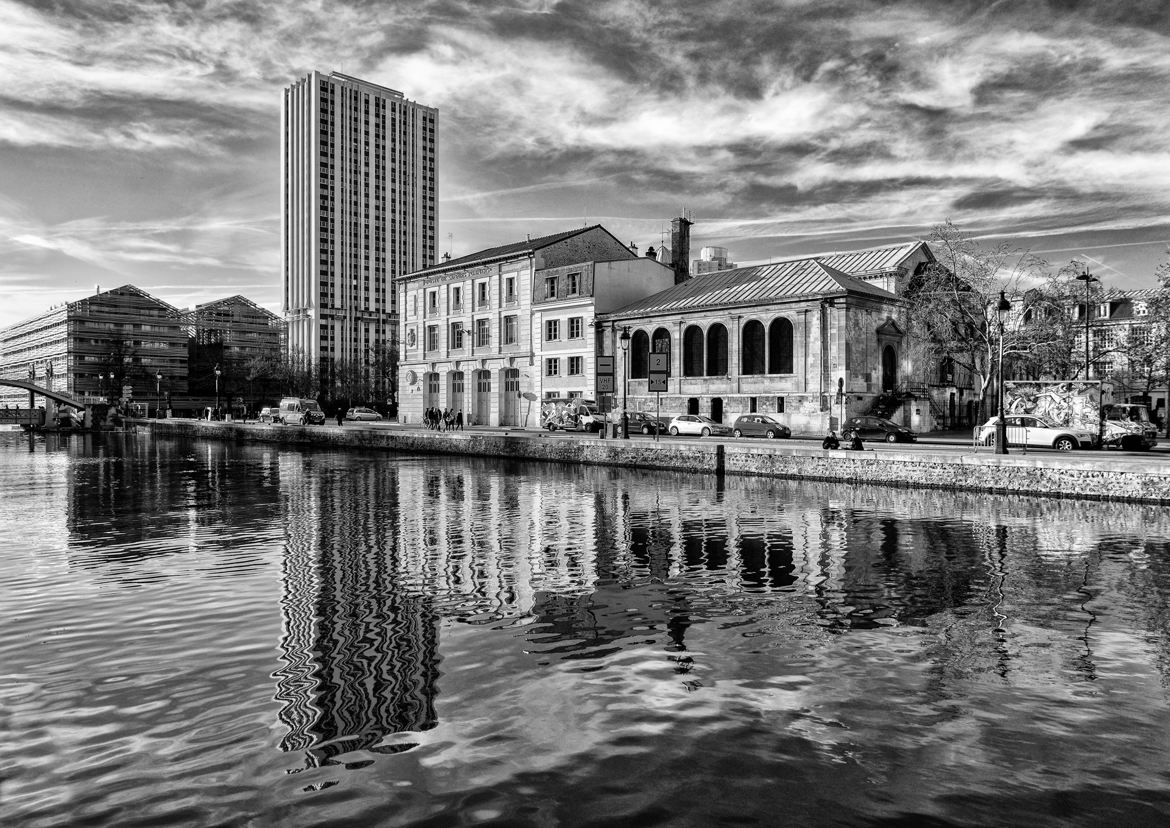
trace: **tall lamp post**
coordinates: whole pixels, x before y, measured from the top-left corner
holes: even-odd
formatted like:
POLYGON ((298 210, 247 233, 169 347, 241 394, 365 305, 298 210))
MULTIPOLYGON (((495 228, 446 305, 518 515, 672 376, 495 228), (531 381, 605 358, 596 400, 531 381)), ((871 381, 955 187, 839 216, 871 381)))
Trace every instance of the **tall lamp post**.
POLYGON ((1086 265, 1083 271, 1074 278, 1085 283, 1085 292, 1084 320, 1085 336, 1085 379, 1088 380, 1089 376, 1091 360, 1090 337, 1090 295, 1091 283, 1100 281, 1094 276, 1093 276, 1086 265))
POLYGON ((220 399, 219 396, 219 382, 221 374, 221 370, 219 364, 216 364, 214 369, 215 379, 215 410, 214 408, 215 419, 219 418, 220 399))
POLYGON ((997 394, 998 400, 998 416, 996 426, 996 454, 1008 454, 1006 434, 1006 424, 1004 408, 1004 382, 1003 369, 1004 347, 1004 319, 1011 306, 1005 295, 1005 291, 1001 291, 997 307, 997 316, 999 341, 997 394))
POLYGON ((156 419, 161 418, 161 384, 162 376, 161 371, 156 373, 156 419))
POLYGON ((619 338, 622 351, 623 351, 623 402, 622 425, 622 439, 629 439, 628 402, 628 355, 631 337, 629 326, 624 326, 619 338))

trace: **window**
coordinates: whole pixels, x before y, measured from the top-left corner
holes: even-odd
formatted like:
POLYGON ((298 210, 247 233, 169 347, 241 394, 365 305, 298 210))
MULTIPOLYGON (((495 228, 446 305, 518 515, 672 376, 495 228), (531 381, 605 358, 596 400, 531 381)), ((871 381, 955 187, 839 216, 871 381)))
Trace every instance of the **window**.
POLYGON ((545 282, 545 296, 549 299, 555 299, 557 296, 557 277, 546 277, 545 282))
POLYGON ((560 376, 560 362, 559 358, 549 358, 545 360, 545 376, 552 377, 560 376))
POLYGON ((462 349, 464 346, 464 331, 462 322, 452 322, 450 328, 450 347, 453 349, 462 349))
POLYGON ((477 319, 475 328, 476 334, 476 347, 486 347, 490 345, 490 320, 486 319, 477 319))
POLYGON ((426 331, 426 350, 430 351, 437 350, 438 348, 439 333, 437 325, 428 325, 426 331))
POLYGON ((488 281, 482 281, 477 283, 476 287, 477 293, 477 307, 483 308, 488 306, 488 281))
POLYGON ((573 317, 568 320, 568 339, 580 339, 583 335, 583 319, 580 317, 573 317))
POLYGON ((567 277, 567 295, 571 296, 575 296, 579 294, 580 278, 581 273, 570 273, 567 277))
POLYGON ((1097 313, 1097 318, 1102 319, 1106 319, 1110 317, 1110 303, 1106 302, 1098 304, 1097 313))
POLYGON ((1135 316, 1147 316, 1149 313, 1149 305, 1145 302, 1139 302, 1134 304, 1133 312, 1135 316))
POLYGON ((503 344, 508 345, 513 345, 517 343, 517 316, 512 315, 504 317, 503 340, 503 344))
POLYGON ((437 290, 432 290, 428 292, 428 312, 435 313, 438 309, 438 294, 437 290))
POLYGON ((452 299, 452 310, 457 311, 462 309, 462 292, 460 286, 453 286, 451 295, 452 299))
POLYGON ((559 339, 559 320, 546 320, 545 341, 555 341, 559 339))
POLYGON ((568 374, 573 376, 582 375, 583 373, 583 357, 578 356, 568 357, 568 374))
POLYGON ((507 277, 505 280, 505 301, 510 304, 516 301, 516 277, 507 277))

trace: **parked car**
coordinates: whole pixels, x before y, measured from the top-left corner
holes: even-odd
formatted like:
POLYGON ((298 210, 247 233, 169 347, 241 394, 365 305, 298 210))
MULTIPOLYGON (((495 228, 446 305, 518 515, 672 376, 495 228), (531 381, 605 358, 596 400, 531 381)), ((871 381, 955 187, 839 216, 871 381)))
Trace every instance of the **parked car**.
POLYGON ((263 407, 260 411, 258 417, 259 422, 264 423, 272 423, 277 421, 279 412, 277 407, 263 407))
POLYGON ((790 428, 766 414, 751 413, 739 416, 734 423, 732 429, 733 437, 755 437, 762 436, 769 439, 784 438, 791 438, 790 428))
POLYGON ((628 423, 629 432, 639 432, 645 435, 666 433, 669 427, 669 422, 652 416, 644 412, 629 412, 628 423))
POLYGON ((290 425, 323 425, 325 421, 325 414, 316 400, 304 398, 290 398, 281 399, 278 411, 279 422, 290 425))
POLYGON ((848 419, 841 433, 846 434, 858 433, 863 440, 871 440, 884 441, 889 443, 917 441, 917 434, 908 428, 899 425, 885 418, 866 415, 848 419))
POLYGON ((382 415, 370 408, 366 407, 351 407, 347 412, 345 416, 345 420, 352 421, 380 421, 383 419, 382 415))
POLYGON ((678 415, 669 422, 669 433, 675 436, 679 435, 720 436, 727 436, 731 434, 731 429, 727 426, 716 422, 710 418, 699 415, 678 415))
MULTIPOLYGON (((1046 419, 1035 415, 1007 415, 1005 419, 1007 445, 1052 448, 1062 451, 1069 451, 1082 447, 1091 447, 1096 435, 1087 430, 1057 426, 1046 419)), ((979 442, 994 446, 997 437, 996 428, 998 417, 993 417, 981 427, 977 438, 979 442)))

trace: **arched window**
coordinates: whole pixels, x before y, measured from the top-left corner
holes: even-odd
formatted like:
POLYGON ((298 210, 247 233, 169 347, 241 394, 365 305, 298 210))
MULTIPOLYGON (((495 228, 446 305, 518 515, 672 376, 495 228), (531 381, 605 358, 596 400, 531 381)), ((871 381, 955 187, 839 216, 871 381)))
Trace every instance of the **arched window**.
POLYGON ((741 367, 740 373, 744 375, 765 374, 765 332, 762 323, 756 320, 751 320, 744 325, 742 330, 741 367))
POLYGON ((793 374, 793 328, 791 322, 784 318, 773 319, 769 327, 768 348, 768 373, 775 374, 793 374))
POLYGON ((649 338, 645 331, 638 330, 633 333, 630 345, 630 378, 643 379, 648 377, 648 370, 649 338))
POLYGON ((671 354, 671 339, 669 331, 664 328, 659 328, 655 330, 651 340, 651 348, 653 353, 658 353, 671 354))
POLYGON ((728 376, 728 336, 726 328, 721 324, 716 323, 709 328, 707 334, 707 357, 706 376, 728 376))
POLYGON ((683 376, 689 377, 702 376, 704 364, 704 338, 703 331, 697 326, 692 325, 685 329, 683 339, 683 376))

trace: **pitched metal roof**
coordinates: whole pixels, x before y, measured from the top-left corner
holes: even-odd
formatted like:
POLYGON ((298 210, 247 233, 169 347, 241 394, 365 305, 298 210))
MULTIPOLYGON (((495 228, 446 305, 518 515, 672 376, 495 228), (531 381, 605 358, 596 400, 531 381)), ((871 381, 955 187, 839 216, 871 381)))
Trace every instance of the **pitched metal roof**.
POLYGON ((933 261, 934 257, 928 246, 923 241, 914 241, 891 246, 879 247, 853 251, 819 254, 814 258, 830 266, 853 276, 861 276, 889 272, 895 269, 919 249, 923 249, 929 259, 933 261))
POLYGON ((605 229, 600 224, 596 224, 537 238, 521 241, 486 249, 406 274, 404 278, 420 274, 430 275, 447 270, 463 268, 481 262, 485 262, 514 257, 538 250, 563 240, 597 228, 605 229))
POLYGON ((687 311, 725 306, 756 305, 797 298, 852 293, 893 300, 894 295, 851 276, 814 258, 804 258, 716 272, 696 277, 618 309, 607 316, 649 315, 666 312, 687 311))

